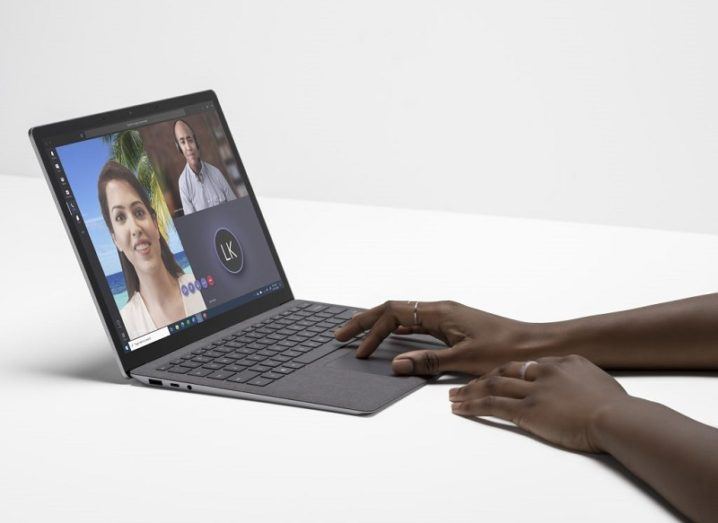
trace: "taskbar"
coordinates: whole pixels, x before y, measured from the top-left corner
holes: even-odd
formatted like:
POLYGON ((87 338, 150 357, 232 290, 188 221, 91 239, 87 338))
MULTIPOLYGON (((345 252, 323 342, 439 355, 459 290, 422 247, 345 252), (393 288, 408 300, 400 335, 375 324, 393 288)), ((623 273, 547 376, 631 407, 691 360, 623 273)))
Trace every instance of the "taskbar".
POLYGON ((124 348, 125 352, 130 352, 146 346, 156 341, 171 335, 176 334, 198 324, 236 308, 266 294, 275 292, 283 288, 283 281, 276 281, 253 291, 228 301, 212 308, 195 314, 136 338, 126 343, 124 348))

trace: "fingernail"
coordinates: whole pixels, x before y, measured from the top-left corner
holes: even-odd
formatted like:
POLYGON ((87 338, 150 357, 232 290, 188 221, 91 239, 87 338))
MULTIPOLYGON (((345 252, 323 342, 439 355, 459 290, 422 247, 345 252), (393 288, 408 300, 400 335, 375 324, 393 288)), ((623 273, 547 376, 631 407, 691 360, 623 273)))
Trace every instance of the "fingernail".
POLYGON ((460 410, 461 404, 462 403, 458 402, 456 403, 452 403, 451 407, 453 412, 454 411, 460 410))
POLYGON ((414 367, 413 361, 407 358, 403 358, 394 360, 392 364, 392 368, 395 374, 409 374, 413 373, 414 367))
POLYGON ((458 388, 453 388, 449 390, 449 396, 450 398, 454 398, 456 397, 458 392, 458 388))

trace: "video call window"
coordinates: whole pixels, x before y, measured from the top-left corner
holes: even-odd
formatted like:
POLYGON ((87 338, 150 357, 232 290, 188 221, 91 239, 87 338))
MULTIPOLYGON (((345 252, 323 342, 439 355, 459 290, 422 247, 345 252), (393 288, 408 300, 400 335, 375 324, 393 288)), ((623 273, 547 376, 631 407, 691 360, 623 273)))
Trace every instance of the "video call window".
POLYGON ((57 147, 58 155, 128 336, 131 340, 200 313, 280 279, 231 148, 216 112, 208 111, 57 147))

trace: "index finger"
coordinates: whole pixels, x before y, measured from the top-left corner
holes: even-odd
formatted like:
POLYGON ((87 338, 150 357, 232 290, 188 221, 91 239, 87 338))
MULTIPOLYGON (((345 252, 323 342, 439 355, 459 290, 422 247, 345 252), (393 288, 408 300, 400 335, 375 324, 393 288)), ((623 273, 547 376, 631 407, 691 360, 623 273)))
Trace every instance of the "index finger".
POLYGON ((363 332, 370 329, 383 314, 391 302, 388 301, 371 309, 356 314, 345 324, 334 332, 337 340, 342 341, 346 341, 363 332))

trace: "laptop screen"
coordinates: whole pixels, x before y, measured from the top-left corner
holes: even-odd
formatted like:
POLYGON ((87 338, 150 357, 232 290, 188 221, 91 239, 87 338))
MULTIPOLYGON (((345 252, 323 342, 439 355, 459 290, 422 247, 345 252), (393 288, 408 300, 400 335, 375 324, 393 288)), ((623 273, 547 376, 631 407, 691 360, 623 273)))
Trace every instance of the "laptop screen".
POLYGON ((213 103, 207 102, 162 113, 144 115, 141 119, 111 123, 56 139, 47 151, 71 219, 71 226, 77 229, 95 275, 100 275, 100 297, 112 320, 112 327, 127 353, 147 347, 160 340, 192 329, 216 316, 283 289, 283 281, 261 226, 257 211, 249 195, 243 169, 213 103))

